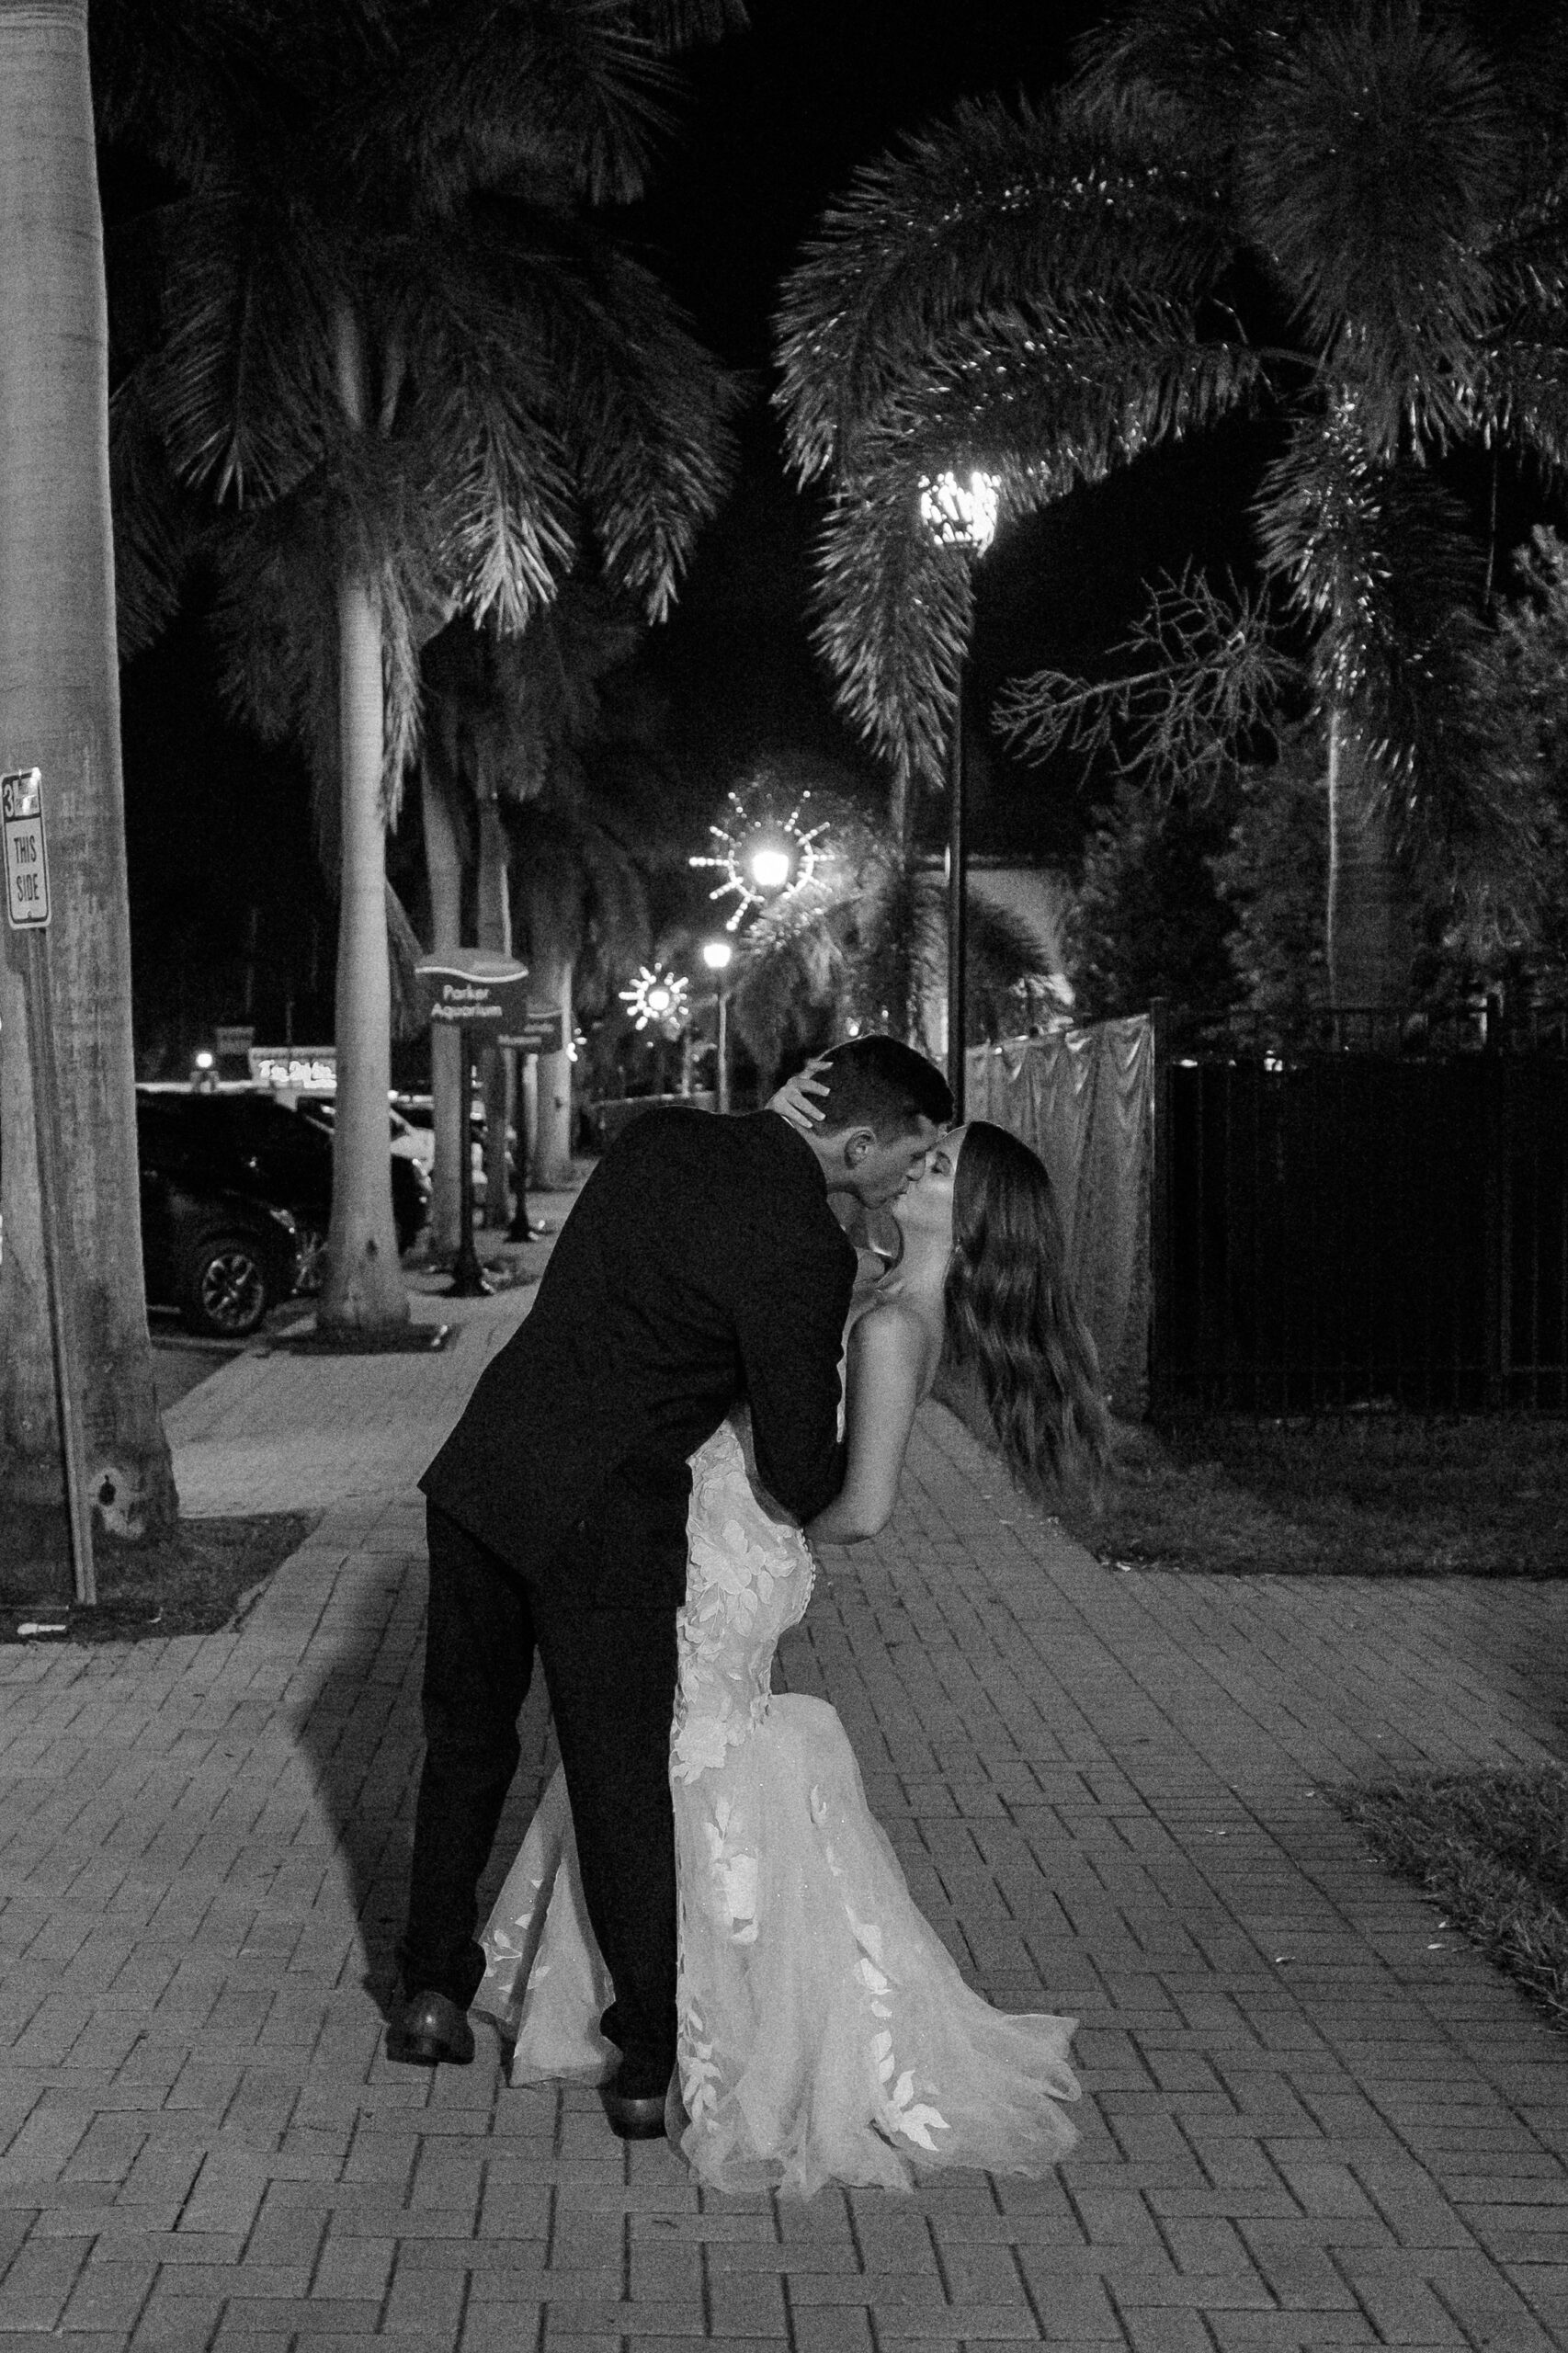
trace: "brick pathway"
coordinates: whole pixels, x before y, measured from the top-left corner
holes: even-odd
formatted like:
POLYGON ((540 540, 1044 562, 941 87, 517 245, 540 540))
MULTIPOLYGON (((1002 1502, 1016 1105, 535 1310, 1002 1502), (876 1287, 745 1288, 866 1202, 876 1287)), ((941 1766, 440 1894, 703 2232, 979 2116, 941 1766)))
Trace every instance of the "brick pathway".
MULTIPOLYGON (((698 2197, 665 2148, 616 2143, 590 2095, 507 2089, 486 2028, 475 2067, 427 2076, 386 2065, 375 1995, 388 1981, 408 1848, 422 1593, 415 1475, 522 1299, 465 1305, 457 1346, 434 1358, 242 1358, 170 1415, 186 1497, 206 1510, 331 1506, 236 1632, 131 1647, 0 1652, 0 2353, 52 2333, 99 2353, 346 2353, 370 2341, 416 2353, 588 2353, 661 2336, 768 2353, 937 2353, 1006 2341, 1171 2353, 1268 2353, 1355 2345, 1532 2350, 1568 2344, 1568 2045, 1361 1849, 1325 1791, 1383 1760, 1451 1763, 1558 1754, 1568 1692, 1568 1586, 1250 1582, 1106 1572, 1021 1507, 966 1436, 937 1409, 922 1417, 904 1504, 887 1539, 835 1561, 783 1661, 786 1680, 835 1700, 921 1901, 974 1980, 1004 2005, 1077 2012, 1083 2144, 1058 2177, 1028 2185, 967 2177, 911 2199, 828 2193, 808 2205, 698 2197)), ((497 1881, 546 1762, 543 1715, 530 1700, 523 1768, 500 1842, 497 1881)))

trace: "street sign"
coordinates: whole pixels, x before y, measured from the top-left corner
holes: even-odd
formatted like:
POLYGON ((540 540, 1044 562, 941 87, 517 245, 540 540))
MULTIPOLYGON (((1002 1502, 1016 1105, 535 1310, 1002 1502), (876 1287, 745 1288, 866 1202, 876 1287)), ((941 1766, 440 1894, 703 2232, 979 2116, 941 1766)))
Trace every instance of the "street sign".
POLYGON ((12 928, 27 930, 46 927, 51 920, 40 769, 35 767, 0 776, 0 828, 4 835, 7 918, 12 928))
POLYGON ((213 1036, 214 1051, 220 1059, 241 1058, 248 1055, 255 1040, 255 1028, 250 1025, 220 1025, 215 1026, 213 1036))
POLYGON ((525 987, 528 967, 495 952, 462 949, 449 955, 426 957, 414 968, 427 1018, 437 1028, 455 1026, 468 1029, 474 1044, 497 1042, 503 1031, 509 1034, 524 1027, 529 1017, 525 987))
POLYGON ((526 1020, 498 1036, 494 1042, 500 1048, 516 1050, 526 1053, 556 1054, 562 1051, 563 1017, 559 1011, 535 1011, 530 1008, 526 1020))
POLYGON ((248 1048, 246 1056, 251 1080, 256 1084, 307 1092, 332 1092, 336 1086, 336 1051, 335 1046, 252 1046, 248 1048))

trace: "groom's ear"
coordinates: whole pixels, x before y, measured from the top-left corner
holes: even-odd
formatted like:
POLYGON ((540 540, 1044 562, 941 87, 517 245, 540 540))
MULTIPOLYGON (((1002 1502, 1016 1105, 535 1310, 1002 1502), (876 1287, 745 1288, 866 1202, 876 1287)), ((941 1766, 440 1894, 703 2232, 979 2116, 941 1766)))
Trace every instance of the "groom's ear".
POLYGON ((859 1127, 850 1130, 844 1140, 842 1148, 846 1164, 851 1168, 857 1167, 875 1147, 876 1142, 874 1131, 869 1127, 859 1127))

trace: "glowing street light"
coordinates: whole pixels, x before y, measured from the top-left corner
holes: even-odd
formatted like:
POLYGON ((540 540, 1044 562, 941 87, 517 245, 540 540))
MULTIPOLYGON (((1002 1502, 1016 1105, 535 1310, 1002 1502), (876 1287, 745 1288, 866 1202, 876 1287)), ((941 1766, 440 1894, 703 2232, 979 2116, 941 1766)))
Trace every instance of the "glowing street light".
POLYGON ((994 477, 978 469, 960 476, 949 469, 934 477, 922 478, 919 487, 921 520, 938 545, 956 548, 973 555, 984 554, 994 536, 998 511, 998 484, 994 477))
MULTIPOLYGON (((948 1066, 956 1121, 964 1118, 966 1006, 966 854, 962 735, 964 648, 960 646, 949 756, 948 961, 948 1066)), ((951 469, 919 482, 920 518, 937 544, 972 561, 986 551, 994 537, 998 514, 998 483, 983 470, 973 469, 961 476, 951 469)))
POLYGON ((789 881, 792 863, 790 852, 781 846, 761 845, 752 852, 749 862, 753 878, 763 891, 775 891, 782 888, 789 881))
POLYGON ((787 814, 773 814, 766 783, 756 784, 729 794, 726 822, 709 827, 715 847, 712 854, 691 858, 690 866, 718 869, 724 878, 710 895, 715 900, 733 892, 738 902, 725 926, 732 931, 737 929, 748 909, 785 892, 797 890, 812 882, 822 853, 817 846, 828 828, 826 821, 809 824, 810 791, 802 791, 787 814))
POLYGON ((701 951, 704 965, 714 974, 717 1011, 716 1063, 716 1110, 722 1116, 729 1110, 729 1086, 727 1063, 727 996, 724 977, 735 953, 733 945, 727 938, 714 938, 703 942, 701 951))
POLYGON ((619 992, 633 1018, 637 1031, 652 1026, 671 1040, 678 1035, 687 1017, 689 984, 686 979, 671 972, 642 967, 631 986, 619 992))

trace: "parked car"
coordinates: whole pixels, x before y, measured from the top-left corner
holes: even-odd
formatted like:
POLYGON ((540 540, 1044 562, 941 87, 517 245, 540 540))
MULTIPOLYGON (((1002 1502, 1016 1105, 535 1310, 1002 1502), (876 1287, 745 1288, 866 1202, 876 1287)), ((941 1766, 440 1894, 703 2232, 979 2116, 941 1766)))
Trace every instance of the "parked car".
MULTIPOLYGON (((299 1225, 303 1251, 301 1288, 319 1279, 319 1262, 330 1219, 333 1151, 331 1127, 265 1090, 194 1091, 138 1088, 138 1127, 143 1159, 169 1173, 199 1174, 209 1183, 289 1211, 299 1225)), ((429 1180, 415 1160, 396 1154, 390 1161, 394 1220, 400 1253, 413 1245, 429 1217, 429 1180)))
MULTIPOLYGON (((393 1110, 394 1139, 401 1137, 401 1146, 420 1162, 428 1175, 433 1170, 435 1147, 433 1099, 428 1094, 405 1094, 399 1097, 393 1110)), ((484 1160, 485 1115, 483 1097, 475 1096, 472 1105, 470 1123, 471 1161, 476 1201, 483 1201, 486 1186, 484 1160)), ((400 1148, 399 1141, 393 1141, 393 1151, 400 1148)))
POLYGON ((257 1329, 271 1307, 293 1294, 302 1264, 301 1236, 290 1211, 220 1187, 204 1188, 199 1174, 169 1175, 143 1162, 141 1171, 141 1211, 145 1289, 149 1304, 176 1307, 187 1330, 209 1337, 244 1338, 257 1329))
MULTIPOLYGON (((259 1327, 268 1311, 297 1290, 302 1259, 301 1237, 295 1217, 286 1209, 210 1182, 192 1167, 177 1175, 158 1166, 153 1152, 142 1158, 140 1190, 144 1291, 149 1306, 177 1309, 187 1329, 207 1336, 243 1338, 259 1327)), ((0 1223, 0 1262, 4 1254, 4 1231, 0 1223)))

